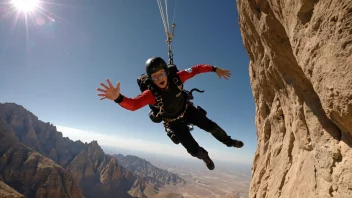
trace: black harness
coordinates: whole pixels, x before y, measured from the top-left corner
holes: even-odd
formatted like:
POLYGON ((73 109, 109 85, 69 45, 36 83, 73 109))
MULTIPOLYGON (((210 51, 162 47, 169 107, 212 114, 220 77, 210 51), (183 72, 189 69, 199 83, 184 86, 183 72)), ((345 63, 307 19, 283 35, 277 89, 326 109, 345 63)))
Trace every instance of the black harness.
MULTIPOLYGON (((182 111, 174 118, 167 118, 163 117, 164 113, 165 113, 163 99, 159 89, 152 81, 147 74, 143 74, 137 78, 137 82, 140 88, 141 92, 142 92, 148 89, 152 92, 154 96, 156 101, 156 105, 149 105, 150 109, 149 114, 149 118, 155 123, 159 123, 164 121, 163 125, 167 134, 174 143, 178 144, 179 142, 175 135, 173 131, 171 131, 169 127, 169 123, 178 119, 182 118, 184 114, 187 109, 188 105, 193 105, 193 103, 189 101, 194 99, 192 91, 205 92, 195 88, 190 91, 185 90, 182 82, 180 78, 177 74, 178 70, 175 65, 169 65, 169 73, 168 78, 171 79, 169 83, 172 83, 179 89, 184 96, 186 101, 185 100, 185 105, 182 111)), ((193 124, 188 124, 189 130, 193 130, 193 124)), ((205 110, 198 106, 197 108, 201 110, 206 114, 207 114, 205 110)))
MULTIPOLYGON (((158 113, 155 114, 155 115, 157 118, 160 114, 161 118, 165 112, 164 108, 164 105, 161 94, 157 91, 159 91, 158 88, 156 88, 154 84, 151 84, 148 86, 150 91, 152 92, 155 97, 156 103, 156 105, 151 105, 158 109, 158 113)), ((186 93, 184 90, 183 85, 183 84, 181 81, 181 80, 178 75, 174 75, 173 77, 171 76, 168 77, 172 77, 172 81, 177 87, 180 91, 186 93)))

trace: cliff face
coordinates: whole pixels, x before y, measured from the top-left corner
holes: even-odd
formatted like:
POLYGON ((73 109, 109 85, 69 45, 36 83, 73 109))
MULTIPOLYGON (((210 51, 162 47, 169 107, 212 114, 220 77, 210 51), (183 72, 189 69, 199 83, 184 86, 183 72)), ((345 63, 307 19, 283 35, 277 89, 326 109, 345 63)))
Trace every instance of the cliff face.
POLYGON ((34 197, 70 198, 76 197, 83 198, 82 194, 78 184, 71 174, 51 160, 41 155, 18 141, 14 134, 13 130, 7 126, 7 122, 0 116, 0 179, 1 183, 0 190, 0 197, 7 197, 22 198, 21 194, 29 198, 34 197))
POLYGON ((287 1, 279 0, 275 1, 257 0, 242 1, 237 0, 237 7, 239 11, 239 22, 244 44, 250 58, 249 70, 252 89, 256 107, 256 120, 258 144, 252 170, 253 175, 250 190, 250 197, 344 197, 352 197, 352 84, 352 0, 332 0, 328 1, 306 0, 287 1))
MULTIPOLYGON (((130 172, 120 165, 114 157, 105 154, 96 141, 89 143, 83 143, 79 141, 75 142, 62 136, 62 133, 57 131, 55 126, 49 123, 45 123, 39 120, 36 116, 19 105, 10 103, 0 104, 0 119, 4 120, 3 126, 0 127, 0 130, 6 127, 14 133, 13 137, 20 140, 25 146, 21 146, 17 164, 13 164, 8 165, 12 170, 15 166, 18 168, 27 167, 32 174, 26 176, 26 182, 28 179, 28 185, 37 184, 33 181, 33 177, 41 181, 44 178, 39 178, 34 173, 38 163, 38 157, 32 157, 33 154, 28 151, 32 149, 38 152, 36 155, 40 156, 39 158, 46 161, 45 163, 40 163, 42 167, 47 163, 51 162, 50 164, 56 168, 53 170, 44 168, 46 176, 53 174, 62 176, 61 171, 67 172, 74 180, 78 182, 82 191, 84 197, 88 198, 102 196, 107 198, 112 197, 131 197, 127 192, 132 186, 134 182, 137 178, 130 172), (27 157, 31 159, 29 163, 26 162, 27 157), (61 166, 55 165, 55 162, 61 166)), ((13 155, 17 156, 17 152, 13 151, 14 145, 10 144, 8 149, 9 155, 13 155)), ((61 185, 61 180, 52 185, 61 185)), ((13 158, 6 157, 7 152, 5 156, 7 161, 13 158)), ((20 177, 18 174, 14 178, 20 177)))

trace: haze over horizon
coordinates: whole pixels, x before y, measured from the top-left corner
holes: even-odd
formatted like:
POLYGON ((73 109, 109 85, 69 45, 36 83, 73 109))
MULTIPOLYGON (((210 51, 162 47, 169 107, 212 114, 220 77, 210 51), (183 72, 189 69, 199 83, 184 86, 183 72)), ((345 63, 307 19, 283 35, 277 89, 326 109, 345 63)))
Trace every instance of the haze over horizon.
MULTIPOLYGON (((110 135, 103 135, 105 134, 90 131, 86 131, 78 129, 68 128, 69 127, 56 126, 58 131, 63 133, 63 136, 69 138, 74 141, 80 140, 80 141, 88 143, 95 140, 102 147, 108 146, 116 149, 117 150, 122 150, 125 151, 120 153, 116 153, 110 151, 111 154, 126 154, 126 150, 128 154, 137 155, 141 158, 140 154, 143 153, 153 154, 163 156, 169 156, 175 158, 182 158, 185 160, 191 160, 194 158, 192 156, 184 154, 184 149, 181 144, 177 145, 171 142, 159 143, 155 143, 146 141, 142 139, 131 139, 110 135)), ((235 163, 240 163, 240 165, 246 165, 251 166, 252 162, 250 157, 242 158, 241 153, 235 149, 237 148, 232 148, 232 150, 225 152, 220 152, 215 149, 208 149, 208 152, 210 152, 213 160, 217 162, 234 164, 235 163), (228 158, 224 158, 225 155, 228 158)), ((197 162, 199 160, 194 160, 197 162)))

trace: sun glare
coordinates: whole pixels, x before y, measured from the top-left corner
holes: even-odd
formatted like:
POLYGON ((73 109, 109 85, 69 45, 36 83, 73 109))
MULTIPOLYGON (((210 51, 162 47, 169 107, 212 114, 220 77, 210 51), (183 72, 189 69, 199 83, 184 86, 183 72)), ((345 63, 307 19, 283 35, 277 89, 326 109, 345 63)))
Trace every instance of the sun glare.
POLYGON ((12 0, 12 3, 16 8, 17 9, 22 12, 26 12, 25 13, 34 11, 39 5, 39 0, 12 0))

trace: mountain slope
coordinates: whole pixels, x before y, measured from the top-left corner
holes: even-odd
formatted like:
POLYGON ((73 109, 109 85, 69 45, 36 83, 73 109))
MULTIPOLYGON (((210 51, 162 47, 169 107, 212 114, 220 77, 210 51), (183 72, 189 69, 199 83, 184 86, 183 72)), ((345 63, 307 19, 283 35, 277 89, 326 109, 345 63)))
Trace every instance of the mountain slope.
POLYGON ((131 155, 127 155, 125 156, 121 154, 117 154, 119 155, 112 155, 117 158, 119 162, 123 165, 122 166, 131 171, 135 174, 142 177, 149 178, 151 183, 152 182, 158 183, 155 181, 157 181, 163 185, 171 184, 175 185, 181 183, 186 183, 184 179, 183 179, 179 176, 178 175, 156 167, 146 160, 143 159, 136 156, 131 155))
POLYGON ((137 196, 140 198, 146 198, 144 197, 153 198, 164 198, 168 197, 171 198, 175 198, 182 197, 182 195, 176 193, 164 192, 161 189, 167 185, 172 185, 176 188, 178 184, 184 184, 187 182, 176 174, 167 171, 156 167, 146 160, 132 155, 127 155, 117 154, 119 155, 112 155, 117 158, 120 164, 125 167, 139 177, 134 183, 132 187, 129 191, 129 194, 133 196, 137 196))
POLYGON ((41 121, 33 114, 21 106, 13 103, 0 104, 0 119, 4 120, 7 127, 13 130, 17 138, 24 144, 30 148, 38 152, 43 156, 49 158, 71 173, 78 182, 82 190, 84 197, 88 198, 102 196, 106 198, 118 196, 122 198, 127 197, 131 197, 127 192, 132 186, 134 182, 137 178, 130 172, 120 165, 114 157, 105 154, 96 141, 89 143, 83 143, 79 141, 74 142, 68 138, 64 138, 61 132, 56 131, 56 127, 49 123, 45 123, 41 121))
POLYGON ((26 198, 23 195, 19 193, 14 189, 7 185, 1 181, 0 182, 0 197, 3 198, 26 198))
MULTIPOLYGON (((2 192, 11 190, 12 188, 19 193, 12 192, 5 196, 12 197, 22 197, 17 194, 20 193, 29 198, 34 197, 70 198, 83 198, 82 194, 78 184, 74 178, 70 173, 50 159, 45 157, 21 143, 19 141, 16 137, 13 131, 8 125, 4 117, 0 117, 0 181, 2 181, 6 184, 11 187, 9 188, 2 184, 2 192)), ((1 114, 3 111, 0 107, 1 114)))

